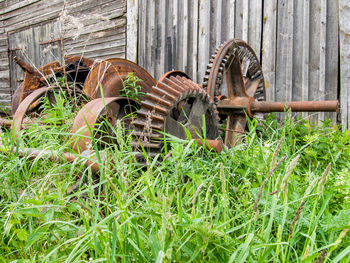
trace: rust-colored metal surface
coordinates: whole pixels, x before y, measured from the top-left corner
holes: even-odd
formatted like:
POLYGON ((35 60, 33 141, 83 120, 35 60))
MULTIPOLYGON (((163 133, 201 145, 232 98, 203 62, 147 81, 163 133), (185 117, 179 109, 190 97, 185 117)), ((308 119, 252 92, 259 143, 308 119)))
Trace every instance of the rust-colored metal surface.
MULTIPOLYGON (((204 140, 205 147, 209 150, 214 149, 217 153, 221 153, 224 147, 222 140, 204 140)), ((195 139, 195 140, 199 145, 203 146, 203 140, 199 139, 195 139)))
POLYGON ((112 136, 111 126, 114 127, 117 120, 124 120, 124 124, 127 125, 130 120, 126 117, 136 111, 139 107, 137 101, 122 97, 110 97, 108 98, 101 98, 95 99, 84 105, 75 118, 72 129, 72 143, 73 149, 77 152, 82 152, 86 150, 91 150, 92 146, 93 140, 103 140, 104 136, 110 140, 112 136))
POLYGON ((147 150, 150 155, 155 155, 160 152, 163 145, 164 136, 162 132, 175 136, 181 139, 187 139, 186 129, 191 134, 192 138, 206 137, 209 140, 216 140, 219 136, 218 118, 215 105, 210 99, 206 92, 198 85, 185 77, 177 76, 170 76, 170 78, 163 78, 163 81, 157 83, 157 86, 153 87, 151 93, 147 94, 146 100, 141 102, 141 108, 137 113, 138 117, 133 123, 135 127, 133 134, 134 136, 133 146, 137 149, 141 147, 147 150), (205 127, 203 127, 203 115, 205 119, 205 127))
POLYGON ((181 71, 175 70, 167 72, 166 73, 162 75, 158 81, 158 83, 164 81, 164 79, 169 79, 170 77, 174 77, 176 78, 177 76, 184 77, 187 79, 191 79, 186 73, 181 71))
POLYGON ((243 41, 233 39, 220 46, 212 57, 210 61, 203 85, 216 104, 220 114, 221 122, 226 122, 225 135, 225 145, 231 147, 239 143, 246 128, 246 112, 251 119, 256 113, 281 112, 288 109, 295 112, 332 111, 338 111, 339 104, 338 101, 280 102, 265 102, 265 90, 263 74, 258 60, 254 52, 250 46, 243 41))
POLYGON ((80 82, 84 83, 87 76, 94 62, 93 60, 82 57, 76 56, 64 56, 65 64, 65 70, 62 66, 58 60, 47 64, 43 66, 38 69, 36 69, 27 63, 17 57, 14 58, 15 62, 25 71, 24 80, 21 85, 17 89, 12 100, 12 113, 15 113, 19 104, 30 94, 35 90, 44 86, 49 86, 48 80, 54 75, 59 77, 66 73, 68 81, 80 82))
POLYGON ((250 108, 251 112, 259 112, 263 113, 276 112, 282 112, 289 109, 294 112, 337 112, 339 108, 339 101, 335 100, 331 101, 305 101, 283 102, 256 102, 254 101, 250 103, 250 108))
POLYGON ((19 104, 18 108, 15 113, 13 119, 15 132, 17 136, 22 129, 22 123, 25 116, 30 106, 49 91, 52 90, 52 87, 44 87, 38 89, 34 91, 28 96, 19 104))
POLYGON ((116 97, 120 96, 120 93, 123 88, 123 83, 128 77, 128 73, 134 73, 141 81, 137 83, 142 87, 141 92, 150 92, 152 86, 156 85, 156 82, 152 76, 144 69, 140 66, 132 62, 125 59, 118 58, 108 59, 94 65, 91 70, 85 82, 84 87, 84 93, 93 99, 102 97, 101 94, 101 88, 103 92, 103 97, 116 97))
MULTIPOLYGON (((211 97, 216 103, 225 99, 232 100, 237 97, 251 97, 255 100, 261 101, 265 101, 265 87, 263 73, 257 57, 251 47, 245 41, 234 39, 226 42, 219 47, 213 55, 207 67, 207 71, 204 78, 203 86, 211 97)), ((246 115, 242 112, 223 112, 219 110, 221 118, 221 122, 226 122, 225 145, 232 146, 241 140, 242 134, 245 130, 246 122, 246 115)))

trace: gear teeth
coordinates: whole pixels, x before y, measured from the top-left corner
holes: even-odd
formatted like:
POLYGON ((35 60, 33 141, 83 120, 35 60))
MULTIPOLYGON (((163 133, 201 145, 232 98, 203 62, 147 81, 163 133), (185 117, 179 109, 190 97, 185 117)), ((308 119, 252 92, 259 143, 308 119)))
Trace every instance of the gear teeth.
POLYGON ((176 97, 167 92, 163 89, 161 89, 157 87, 152 87, 152 93, 167 99, 168 100, 173 102, 176 101, 176 97))
POLYGON ((165 80, 163 81, 165 82, 158 82, 157 87, 162 89, 166 91, 168 93, 176 97, 180 96, 181 93, 182 92, 173 87, 175 86, 176 88, 176 85, 169 86, 172 84, 167 85, 166 82, 168 82, 168 79, 167 79, 165 80))
POLYGON ((158 121, 164 122, 165 121, 164 116, 154 113, 151 113, 149 110, 141 109, 138 111, 138 115, 145 117, 145 118, 150 117, 153 119, 154 119, 158 121))
POLYGON ((164 99, 164 96, 163 98, 156 95, 152 93, 147 93, 146 96, 147 99, 159 104, 163 106, 169 107, 173 104, 172 103, 164 99))
POLYGON ((141 102, 141 106, 146 108, 150 110, 153 110, 161 114, 167 114, 167 110, 166 108, 153 103, 152 101, 144 100, 146 101, 141 102))
POLYGON ((152 139, 159 140, 163 138, 163 135, 159 133, 155 133, 151 132, 151 133, 139 131, 133 131, 132 135, 136 137, 142 138, 140 137, 145 137, 149 139, 152 139))
MULTIPOLYGON (((205 102, 210 106, 208 108, 211 113, 211 131, 218 136, 219 128, 218 115, 216 107, 213 103, 212 99, 203 88, 186 77, 172 76, 157 83, 157 86, 152 88, 152 93, 146 95, 146 99, 141 104, 141 109, 137 112, 138 118, 133 122, 134 130, 132 134, 133 141, 132 146, 137 149, 141 146, 145 148, 149 154, 149 156, 154 156, 161 151, 163 135, 156 131, 162 131, 166 128, 165 124, 168 114, 174 114, 172 109, 177 109, 179 103, 183 101, 189 101, 188 98, 198 98, 205 102), (212 130, 213 124, 216 129, 212 130)), ((140 158, 145 158, 141 154, 140 158)))
POLYGON ((143 127, 147 127, 151 129, 162 130, 163 126, 161 122, 154 122, 154 121, 150 123, 151 122, 147 119, 141 118, 137 118, 133 123, 134 126, 143 127))

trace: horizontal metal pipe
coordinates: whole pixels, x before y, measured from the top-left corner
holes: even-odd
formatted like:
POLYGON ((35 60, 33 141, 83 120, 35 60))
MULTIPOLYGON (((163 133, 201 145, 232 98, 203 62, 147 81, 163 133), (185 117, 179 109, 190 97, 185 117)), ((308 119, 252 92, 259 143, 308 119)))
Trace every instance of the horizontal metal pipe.
POLYGON ((282 112, 289 109, 294 112, 337 112, 339 108, 339 104, 338 100, 330 100, 328 101, 303 101, 281 102, 268 102, 254 101, 250 103, 250 108, 251 112, 269 113, 270 112, 282 112))

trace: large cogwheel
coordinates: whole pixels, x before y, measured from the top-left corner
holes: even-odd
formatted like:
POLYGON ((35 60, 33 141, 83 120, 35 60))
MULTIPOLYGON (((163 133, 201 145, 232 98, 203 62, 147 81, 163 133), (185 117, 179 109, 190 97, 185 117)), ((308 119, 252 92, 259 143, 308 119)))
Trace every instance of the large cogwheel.
POLYGON ((229 97, 227 89, 227 79, 231 76, 231 72, 234 59, 238 57, 241 67, 241 71, 247 95, 253 97, 259 101, 266 101, 264 78, 262 70, 258 59, 252 48, 245 42, 241 40, 234 39, 226 42, 216 49, 215 53, 212 56, 207 67, 203 82, 203 88, 205 88, 210 96, 217 102, 220 99, 229 97))
POLYGON ((152 87, 151 93, 146 93, 146 99, 141 102, 141 108, 137 113, 138 117, 134 122, 134 146, 139 147, 142 145, 151 155, 155 155, 161 151, 163 144, 164 132, 182 139, 187 139, 186 130, 190 132, 193 138, 204 137, 208 139, 217 139, 219 135, 218 115, 216 107, 206 92, 197 84, 185 77, 180 75, 174 76, 170 74, 169 76, 160 80, 156 86, 152 87))

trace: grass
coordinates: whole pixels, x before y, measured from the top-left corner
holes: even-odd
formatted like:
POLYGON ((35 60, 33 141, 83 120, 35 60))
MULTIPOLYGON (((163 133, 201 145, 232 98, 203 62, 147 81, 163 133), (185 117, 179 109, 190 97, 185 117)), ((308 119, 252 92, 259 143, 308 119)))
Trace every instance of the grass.
POLYGON ((272 115, 259 126, 255 120, 249 122, 249 130, 242 144, 220 154, 204 149, 191 141, 173 140, 167 150, 144 166, 138 165, 128 137, 120 125, 116 129, 117 145, 112 145, 102 150, 96 147, 98 156, 103 154, 107 159, 97 178, 84 164, 84 157, 72 164, 61 162, 52 162, 40 156, 30 161, 28 157, 19 157, 9 151, 16 145, 64 152, 71 151, 70 131, 74 109, 61 96, 55 107, 45 107, 46 114, 40 125, 33 125, 16 140, 11 132, 5 131, 0 135, 5 148, 0 154, 0 262, 175 262, 350 262, 350 239, 348 231, 350 227, 350 131, 341 132, 338 126, 332 126, 327 122, 317 128, 305 120, 294 120, 287 116, 282 124, 278 124, 272 115), (68 189, 77 182, 78 177, 83 179, 76 191, 68 193, 68 189))

